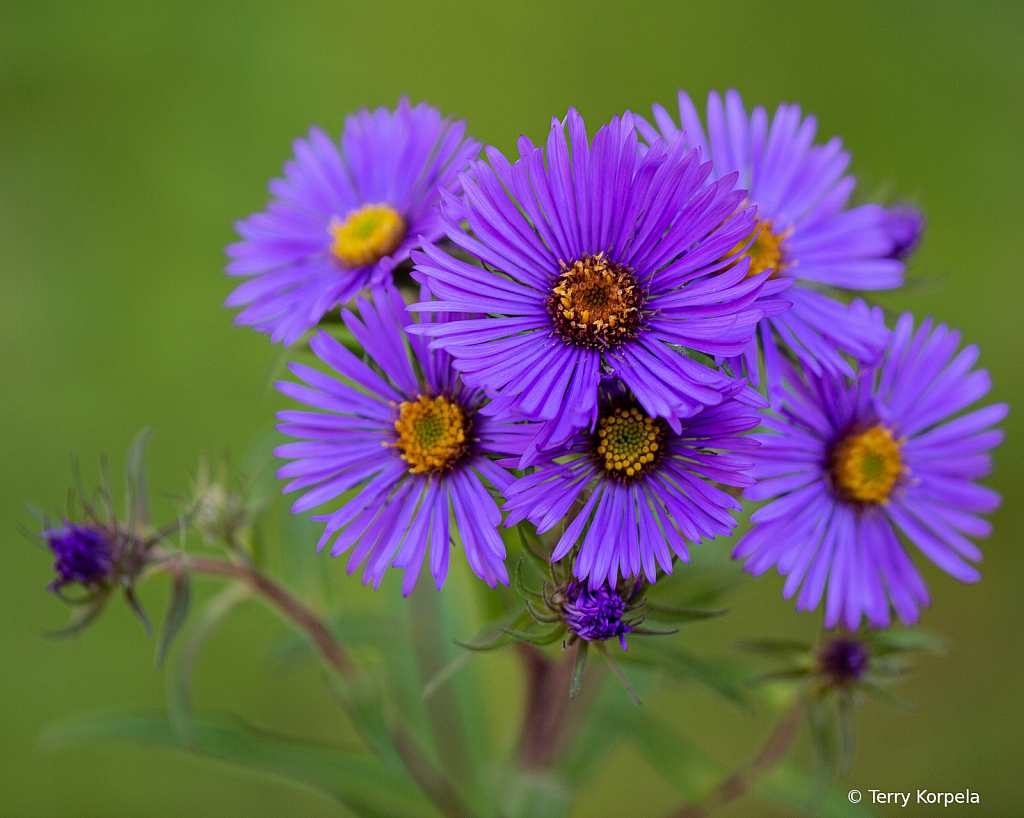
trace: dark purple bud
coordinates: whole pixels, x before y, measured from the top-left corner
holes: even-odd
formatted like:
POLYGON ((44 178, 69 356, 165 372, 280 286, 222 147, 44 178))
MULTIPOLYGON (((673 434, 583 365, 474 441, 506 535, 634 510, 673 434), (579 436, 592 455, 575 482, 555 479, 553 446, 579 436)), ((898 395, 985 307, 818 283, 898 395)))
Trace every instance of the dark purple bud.
POLYGON ((58 576, 48 587, 52 592, 67 584, 78 583, 84 586, 94 586, 100 584, 108 577, 113 564, 112 551, 108 536, 104 531, 95 527, 79 526, 67 522, 65 526, 44 531, 41 536, 46 539, 55 556, 54 569, 58 576))
POLYGON ((859 681, 867 669, 869 658, 868 650, 861 641, 851 637, 834 637, 819 650, 818 659, 821 672, 828 676, 835 685, 846 685, 859 681))
POLYGON ((888 254, 890 258, 898 260, 907 260, 918 247, 925 228, 925 219, 922 212, 918 209, 907 205, 898 205, 887 210, 885 218, 885 227, 891 241, 891 248, 888 254))
POLYGON ((626 604, 616 590, 605 584, 593 591, 584 583, 571 582, 566 588, 562 610, 568 629, 585 641, 603 641, 617 636, 624 650, 626 649, 625 634, 634 630, 621 622, 626 604))

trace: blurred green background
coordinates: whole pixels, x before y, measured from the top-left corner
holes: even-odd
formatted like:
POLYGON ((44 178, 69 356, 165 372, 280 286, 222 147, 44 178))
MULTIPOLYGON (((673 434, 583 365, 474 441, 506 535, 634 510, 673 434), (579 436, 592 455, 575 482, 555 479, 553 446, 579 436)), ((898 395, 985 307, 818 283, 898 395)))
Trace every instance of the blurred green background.
MULTIPOLYGON (((468 118, 472 133, 510 153, 520 132, 541 139, 551 118, 574 104, 594 126, 627 107, 646 112, 654 100, 671 106, 678 85, 700 99, 712 88, 738 87, 748 104, 796 101, 819 116, 820 135, 842 134, 865 192, 894 191, 920 203, 929 215, 929 232, 913 268, 929 277, 923 287, 882 298, 884 305, 950 320, 979 345, 995 385, 991 397, 1022 407, 1024 138, 1024 5, 1010 2, 824 3, 388 3, 110 0, 8 3, 0 5, 0 455, 0 816, 337 816, 341 811, 314 794, 173 754, 118 747, 44 753, 35 742, 45 724, 78 711, 121 704, 160 706, 164 682, 152 666, 152 647, 121 605, 75 641, 48 642, 41 631, 62 624, 67 611, 43 589, 51 575, 47 556, 17 536, 25 498, 53 511, 63 508, 72 448, 93 477, 100 453, 110 453, 116 474, 133 433, 153 423, 150 483, 165 496, 184 491, 202 451, 241 453, 268 428, 280 400, 265 387, 278 352, 219 307, 232 286, 221 271, 232 220, 264 206, 266 182, 290 153, 290 140, 315 122, 339 132, 346 113, 363 105, 393 104, 403 92, 468 118)), ((1019 543, 1023 437, 1020 408, 1010 416, 992 484, 1005 495, 978 586, 965 586, 927 568, 934 601, 922 625, 949 638, 947 659, 928 659, 898 692, 920 704, 916 715, 866 708, 851 786, 889 790, 974 790, 982 797, 972 816, 1020 815, 1024 799, 1022 596, 1019 543)), ((197 700, 300 735, 330 737, 342 724, 312 668, 283 672, 266 661, 281 626, 253 606, 218 635, 199 673, 197 700)), ((745 715, 697 691, 682 688, 649 705, 724 762, 742 761, 766 732, 768 715, 745 715)), ((738 635, 814 634, 819 617, 794 614, 774 574, 746 587, 726 619, 695 627, 686 636, 694 650, 727 654, 738 635)), ((633 815, 640 797, 657 813, 681 800, 632 750, 623 748, 579 811, 594 816, 633 815)), ((145 591, 144 600, 158 612, 166 595, 162 580, 145 591)), ((340 594, 355 592, 340 563, 330 564, 340 594)), ((747 801, 724 815, 769 814, 747 801)))

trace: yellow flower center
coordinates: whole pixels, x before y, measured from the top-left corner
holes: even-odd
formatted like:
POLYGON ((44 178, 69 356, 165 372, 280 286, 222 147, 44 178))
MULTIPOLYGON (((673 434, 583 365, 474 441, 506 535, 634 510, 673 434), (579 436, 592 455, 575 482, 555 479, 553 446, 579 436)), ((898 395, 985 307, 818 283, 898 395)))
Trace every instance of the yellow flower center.
POLYGON ((645 469, 650 469, 662 450, 662 440, 664 429, 662 421, 650 417, 637 407, 620 406, 605 413, 599 418, 594 450, 597 457, 603 460, 604 468, 610 477, 626 481, 638 478, 645 469))
POLYGON ((333 237, 331 249, 335 257, 347 267, 366 266, 395 251, 405 237, 406 225, 401 215, 387 205, 376 205, 368 204, 352 212, 343 220, 332 218, 329 229, 333 237))
POLYGON ((560 262, 562 269, 547 303, 556 331, 565 338, 581 346, 612 348, 638 335, 642 313, 643 297, 634 273, 623 265, 609 261, 602 254, 588 255, 568 266, 560 262))
POLYGON ((402 457, 410 466, 409 472, 416 473, 442 471, 456 464, 469 450, 468 435, 470 423, 463 409, 443 396, 433 397, 422 395, 414 402, 404 402, 399 405, 399 419, 394 423, 399 439, 393 445, 402 451, 402 457))
MULTIPOLYGON (((774 270, 772 277, 777 277, 787 265, 784 252, 781 246, 791 231, 786 231, 779 233, 773 231, 770 221, 759 221, 755 231, 756 235, 752 243, 739 258, 747 257, 751 260, 746 278, 750 278, 770 269, 774 270)), ((740 252, 749 240, 749 236, 730 250, 730 255, 740 252)))
POLYGON ((835 487, 847 498, 859 502, 885 503, 893 487, 903 470, 899 442, 894 440, 890 431, 879 425, 865 431, 847 436, 832 451, 830 468, 835 487))

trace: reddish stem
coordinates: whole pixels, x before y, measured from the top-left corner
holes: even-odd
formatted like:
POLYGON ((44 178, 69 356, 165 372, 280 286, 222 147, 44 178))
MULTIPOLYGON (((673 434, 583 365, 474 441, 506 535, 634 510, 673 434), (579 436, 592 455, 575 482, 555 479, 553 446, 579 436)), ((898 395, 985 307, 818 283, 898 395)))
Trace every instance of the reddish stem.
POLYGON ((715 810, 744 795, 762 778, 769 773, 783 760, 800 730, 804 714, 803 700, 798 699, 777 725, 756 757, 748 764, 736 771, 717 786, 703 804, 688 805, 677 811, 670 814, 667 818, 705 818, 715 810))

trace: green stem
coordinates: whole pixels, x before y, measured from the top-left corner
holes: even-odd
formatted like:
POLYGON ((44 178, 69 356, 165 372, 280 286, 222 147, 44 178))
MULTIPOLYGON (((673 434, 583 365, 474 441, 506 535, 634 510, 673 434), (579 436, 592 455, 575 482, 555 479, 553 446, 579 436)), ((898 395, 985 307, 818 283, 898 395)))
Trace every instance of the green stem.
MULTIPOLYGON (((194 573, 233 578, 242 582, 307 636, 327 663, 343 677, 358 675, 359 669, 339 643, 319 615, 294 596, 291 592, 254 566, 214 557, 190 555, 160 554, 153 570, 165 569, 182 559, 194 573)), ((391 728, 391 737, 397 751, 410 775, 427 797, 446 818, 472 818, 472 814, 455 789, 441 772, 435 768, 406 728, 399 724, 391 728)))
POLYGON ((708 798, 701 804, 688 805, 670 814, 667 818, 705 818, 717 809, 744 795, 761 779, 772 771, 786 756, 800 730, 804 715, 804 703, 801 697, 791 707, 779 722, 758 754, 751 762, 738 770, 716 786, 708 798))

